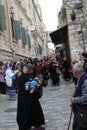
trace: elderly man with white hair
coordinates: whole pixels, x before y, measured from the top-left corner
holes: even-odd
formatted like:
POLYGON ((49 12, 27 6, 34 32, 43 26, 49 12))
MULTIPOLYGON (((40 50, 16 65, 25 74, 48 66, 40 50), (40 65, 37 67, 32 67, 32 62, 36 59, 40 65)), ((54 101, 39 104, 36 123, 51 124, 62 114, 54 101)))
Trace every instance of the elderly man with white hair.
POLYGON ((73 126, 73 130, 87 130, 87 110, 85 110, 85 108, 87 109, 87 73, 84 72, 83 67, 80 63, 76 63, 75 65, 74 63, 73 70, 73 75, 78 79, 76 88, 75 92, 71 98, 71 105, 73 110, 74 116, 73 126), (79 108, 82 108, 83 110, 80 114, 79 108), (83 112, 84 110, 85 114, 83 112))

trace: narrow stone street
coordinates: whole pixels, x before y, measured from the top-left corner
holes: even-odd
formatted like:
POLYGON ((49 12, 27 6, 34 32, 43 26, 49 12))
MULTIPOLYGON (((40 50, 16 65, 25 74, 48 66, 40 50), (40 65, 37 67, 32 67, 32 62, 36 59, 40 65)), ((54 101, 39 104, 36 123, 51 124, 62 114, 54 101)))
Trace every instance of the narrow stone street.
MULTIPOLYGON (((70 82, 72 81, 65 82, 64 80, 59 86, 53 87, 44 88, 43 96, 40 100, 43 110, 45 118, 46 124, 45 130, 67 130, 68 122, 69 122, 70 110, 69 104, 70 98, 74 90, 74 85, 70 82)), ((18 101, 14 101, 8 100, 8 96, 6 96, 0 95, 0 130, 18 130, 18 127, 16 121, 17 102, 18 101)), ((72 127, 72 124, 71 125, 72 127)))
POLYGON ((63 82, 60 86, 56 87, 47 88, 49 89, 47 91, 45 88, 44 93, 44 95, 42 99, 41 98, 41 102, 45 116, 46 122, 46 130, 67 130, 68 122, 69 122, 70 112, 70 108, 69 104, 70 102, 70 98, 74 90, 74 85, 70 83, 66 82, 63 82))

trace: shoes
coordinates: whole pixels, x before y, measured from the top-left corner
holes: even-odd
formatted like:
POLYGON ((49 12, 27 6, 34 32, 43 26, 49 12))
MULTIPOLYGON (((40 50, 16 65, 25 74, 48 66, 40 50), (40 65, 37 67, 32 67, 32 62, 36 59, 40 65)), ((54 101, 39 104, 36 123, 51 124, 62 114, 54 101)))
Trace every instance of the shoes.
POLYGON ((40 130, 40 127, 35 127, 34 130, 40 130))
POLYGON ((15 101, 16 99, 16 97, 14 96, 12 96, 8 99, 11 100, 15 101))
POLYGON ((57 86, 59 86, 59 83, 57 83, 57 86))
POLYGON ((45 127, 35 127, 34 130, 45 130, 45 127))
POLYGON ((65 81, 69 81, 71 79, 65 79, 65 81))
POLYGON ((41 127, 40 130, 45 130, 45 127, 41 127))

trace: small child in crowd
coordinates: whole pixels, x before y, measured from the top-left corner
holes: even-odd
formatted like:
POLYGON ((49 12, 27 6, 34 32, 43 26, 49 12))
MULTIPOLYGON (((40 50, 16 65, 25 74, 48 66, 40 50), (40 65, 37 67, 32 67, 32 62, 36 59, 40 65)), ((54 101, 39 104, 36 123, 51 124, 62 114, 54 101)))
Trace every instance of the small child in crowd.
POLYGON ((37 89, 40 87, 49 87, 46 85, 48 84, 38 79, 40 78, 36 77, 36 78, 33 79, 35 80, 30 81, 25 83, 25 90, 28 91, 30 92, 28 93, 33 93, 37 87, 37 89))
POLYGON ((41 84, 41 82, 37 76, 36 78, 33 79, 35 80, 30 81, 25 83, 25 90, 28 91, 30 92, 28 93, 33 93, 37 87, 38 88, 41 84))

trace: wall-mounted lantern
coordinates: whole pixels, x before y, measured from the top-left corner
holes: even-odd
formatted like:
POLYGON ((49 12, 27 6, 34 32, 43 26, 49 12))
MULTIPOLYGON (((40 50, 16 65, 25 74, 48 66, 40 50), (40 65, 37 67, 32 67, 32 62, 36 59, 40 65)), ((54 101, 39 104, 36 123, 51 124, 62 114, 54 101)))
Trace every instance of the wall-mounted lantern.
POLYGON ((76 14, 74 10, 73 9, 71 14, 70 14, 72 22, 73 21, 77 20, 76 19, 76 14))

